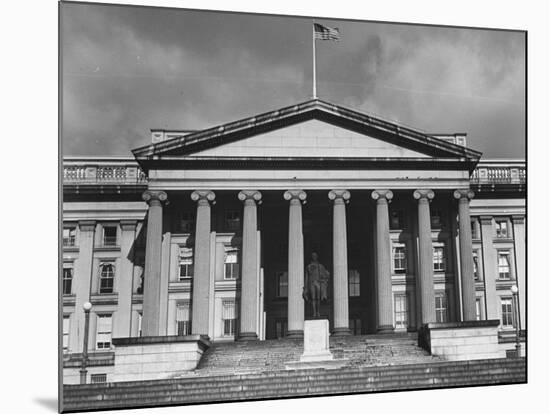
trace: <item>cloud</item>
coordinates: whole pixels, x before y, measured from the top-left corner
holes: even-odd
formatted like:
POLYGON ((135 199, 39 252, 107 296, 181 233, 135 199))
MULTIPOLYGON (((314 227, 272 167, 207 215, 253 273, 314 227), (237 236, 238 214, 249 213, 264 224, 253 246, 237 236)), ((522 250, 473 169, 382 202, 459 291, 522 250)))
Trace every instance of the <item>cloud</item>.
MULTIPOLYGON (((177 10, 64 3, 62 9, 63 106, 63 152, 68 155, 130 155, 130 150, 150 142, 149 128, 200 129, 309 99, 311 92, 311 23, 310 19, 177 10)), ((469 145, 492 157, 524 157, 524 36, 518 33, 326 20, 326 24, 341 27, 341 42, 317 42, 318 88, 321 98, 373 113, 425 130, 436 132, 469 132, 469 145)))

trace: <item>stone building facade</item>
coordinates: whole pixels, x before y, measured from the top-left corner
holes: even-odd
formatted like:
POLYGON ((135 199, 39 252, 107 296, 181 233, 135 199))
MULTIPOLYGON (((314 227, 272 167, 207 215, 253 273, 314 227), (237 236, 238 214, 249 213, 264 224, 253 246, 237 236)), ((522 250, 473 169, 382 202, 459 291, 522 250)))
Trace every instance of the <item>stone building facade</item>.
POLYGON ((304 269, 314 251, 330 273, 327 300, 321 303, 321 315, 327 318, 334 335, 413 331, 430 322, 500 319, 502 336, 526 327, 525 164, 522 160, 482 160, 482 154, 466 146, 466 134, 433 135, 404 127, 318 99, 200 131, 152 130, 152 144, 134 150, 131 158, 65 158, 63 168, 63 268, 61 273, 62 325, 65 383, 77 382, 84 335, 84 302, 92 302, 88 341, 91 381, 107 381, 113 367, 112 338, 198 334, 208 336, 212 341, 259 340, 301 336, 310 311, 303 300, 304 269), (515 313, 511 286, 518 285, 519 321, 515 313))

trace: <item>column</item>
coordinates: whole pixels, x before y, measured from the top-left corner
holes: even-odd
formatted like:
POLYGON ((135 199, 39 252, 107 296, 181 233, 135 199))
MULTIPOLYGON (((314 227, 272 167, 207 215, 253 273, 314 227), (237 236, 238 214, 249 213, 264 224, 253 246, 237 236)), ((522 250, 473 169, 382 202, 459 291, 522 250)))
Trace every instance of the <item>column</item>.
POLYGON ((458 201, 459 227, 460 265, 462 300, 462 321, 469 321, 476 320, 476 306, 475 287, 473 267, 472 244, 471 224, 469 204, 470 200, 474 197, 474 192, 468 189, 454 191, 454 196, 458 201))
POLYGON ((209 320, 210 267, 210 254, 211 211, 210 202, 215 203, 215 194, 211 191, 194 191, 191 195, 191 199, 197 203, 195 240, 194 247, 194 269, 192 293, 192 333, 208 336, 209 320))
POLYGON ((142 335, 145 336, 159 336, 160 299, 161 267, 161 254, 163 209, 162 205, 167 199, 167 194, 162 191, 154 191, 146 190, 143 195, 143 200, 147 202, 149 206, 147 217, 147 227, 144 278, 143 301, 142 335))
POLYGON ((133 285, 133 277, 134 269, 132 253, 132 249, 135 239, 137 221, 133 220, 121 220, 120 224, 121 230, 121 249, 120 270, 117 283, 118 303, 117 310, 113 316, 113 338, 124 337, 131 337, 131 332, 132 303, 133 285))
POLYGON ((334 314, 333 335, 350 335, 349 322, 348 285, 347 239, 346 212, 345 204, 348 203, 351 196, 348 190, 331 190, 328 195, 329 199, 333 201, 333 268, 334 314))
POLYGON ((518 288, 518 295, 520 319, 520 329, 526 329, 526 288, 525 265, 525 216, 512 216, 512 222, 513 228, 516 276, 516 281, 518 288))
POLYGON ((480 216, 482 244, 483 266, 483 274, 485 289, 486 319, 500 319, 498 307, 499 305, 496 291, 497 267, 496 249, 494 248, 493 241, 494 233, 493 220, 492 216, 480 216))
POLYGON ((238 198, 244 203, 243 218, 242 265, 241 302, 240 323, 240 332, 239 339, 247 340, 254 339, 258 339, 257 332, 257 327, 259 315, 259 310, 257 309, 259 280, 258 268, 257 217, 257 203, 260 204, 262 195, 259 191, 251 190, 245 190, 238 193, 238 198))
POLYGON ((393 320, 392 289, 391 276, 391 261, 389 225, 389 217, 388 204, 394 196, 391 190, 374 190, 371 195, 376 202, 376 246, 377 276, 378 320, 378 324, 377 331, 384 333, 390 333, 394 331, 393 320))
POLYGON ((82 352, 84 336, 84 316, 83 303, 90 301, 90 293, 92 273, 92 265, 94 242, 94 234, 96 225, 95 221, 87 220, 78 222, 79 228, 79 235, 78 239, 79 249, 79 255, 75 265, 74 273, 75 299, 75 309, 71 319, 70 328, 70 353, 82 352))
POLYGON ((417 287, 420 291, 421 324, 436 322, 435 307, 435 300, 433 278, 433 252, 431 232, 431 223, 429 202, 435 197, 433 190, 423 189, 414 191, 413 195, 418 201, 418 249, 419 263, 418 282, 417 287))
POLYGON ((304 286, 304 261, 302 219, 302 205, 305 201, 307 196, 305 192, 301 190, 289 190, 284 193, 285 200, 289 201, 289 232, 288 255, 288 329, 287 336, 291 338, 302 338, 304 326, 304 301, 302 297, 302 290, 304 286))

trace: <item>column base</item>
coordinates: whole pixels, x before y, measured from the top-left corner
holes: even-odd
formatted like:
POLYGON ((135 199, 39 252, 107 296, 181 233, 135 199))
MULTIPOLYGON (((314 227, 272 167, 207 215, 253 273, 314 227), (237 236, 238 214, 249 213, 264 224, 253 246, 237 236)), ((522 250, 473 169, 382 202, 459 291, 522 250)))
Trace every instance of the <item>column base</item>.
POLYGON ((237 341, 245 341, 258 340, 258 337, 256 333, 254 332, 242 332, 244 333, 240 333, 238 338, 237 341))
POLYGON ((343 336, 349 336, 352 334, 350 329, 346 327, 341 327, 337 328, 333 328, 331 336, 338 336, 336 337, 343 336))
POLYGON ((293 330, 287 332, 286 338, 291 339, 303 339, 304 335, 304 334, 303 330, 293 330))
POLYGON ((389 334, 394 333, 394 327, 391 325, 384 325, 377 328, 377 333, 380 334, 389 334))

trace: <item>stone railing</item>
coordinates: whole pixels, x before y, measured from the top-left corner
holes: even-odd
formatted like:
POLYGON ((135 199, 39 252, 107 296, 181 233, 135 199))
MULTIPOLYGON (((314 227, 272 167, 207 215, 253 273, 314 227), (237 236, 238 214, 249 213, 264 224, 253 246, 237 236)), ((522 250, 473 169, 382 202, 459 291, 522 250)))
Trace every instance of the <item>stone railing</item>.
POLYGON ((526 168, 525 161, 509 160, 489 160, 485 161, 481 161, 473 172, 470 180, 472 184, 524 184, 526 181, 526 168))
POLYGON ((130 185, 147 184, 147 177, 135 161, 131 159, 99 159, 65 159, 63 167, 63 183, 66 185, 130 185))
MULTIPOLYGON (((99 185, 126 185, 147 184, 147 176, 133 159, 64 159, 64 170, 63 183, 67 185, 82 185, 86 184, 99 185)), ((473 172, 470 179, 472 184, 524 184, 526 180, 526 167, 524 161, 512 160, 488 160, 481 161, 473 172)))

